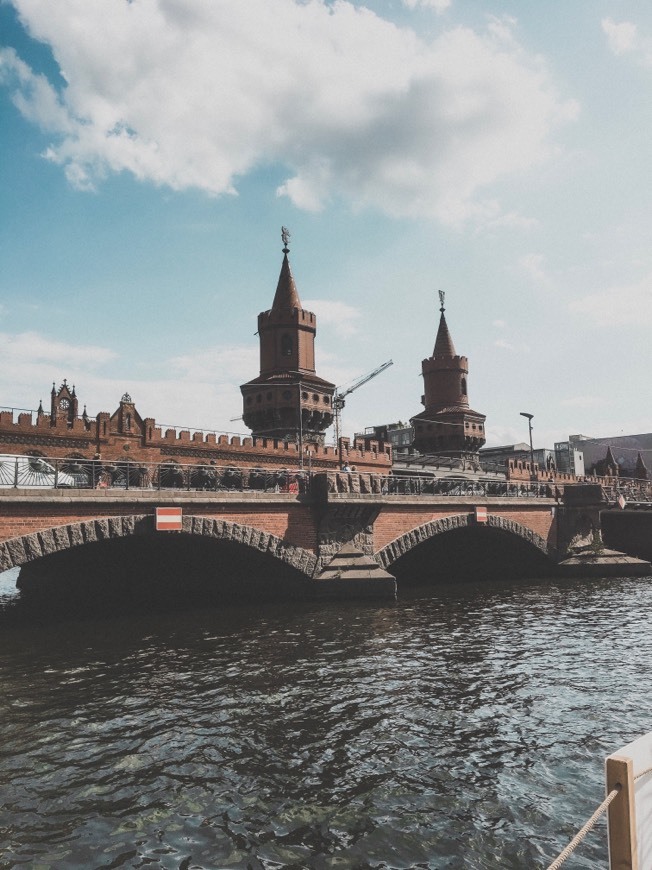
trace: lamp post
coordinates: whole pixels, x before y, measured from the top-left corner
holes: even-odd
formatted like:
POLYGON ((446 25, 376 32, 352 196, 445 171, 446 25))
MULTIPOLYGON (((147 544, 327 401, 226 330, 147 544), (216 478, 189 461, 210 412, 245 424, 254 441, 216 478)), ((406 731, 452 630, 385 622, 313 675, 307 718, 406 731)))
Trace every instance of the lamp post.
POLYGON ((534 456, 532 434, 532 420, 534 415, 530 413, 526 412, 520 412, 520 416, 526 417, 528 421, 529 433, 530 450, 531 468, 531 477, 534 478, 534 456))

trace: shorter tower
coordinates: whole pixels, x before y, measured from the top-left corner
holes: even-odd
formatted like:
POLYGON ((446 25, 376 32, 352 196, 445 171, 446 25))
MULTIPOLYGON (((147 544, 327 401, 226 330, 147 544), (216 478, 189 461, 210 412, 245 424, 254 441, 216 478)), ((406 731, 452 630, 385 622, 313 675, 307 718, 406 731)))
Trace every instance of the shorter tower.
POLYGON ((424 382, 424 394, 421 401, 425 409, 410 420, 414 428, 414 448, 423 454, 430 454, 478 463, 478 452, 485 442, 484 422, 486 417, 470 408, 468 397, 468 358, 456 354, 452 339, 445 318, 444 293, 440 290, 440 321, 432 357, 422 360, 422 371, 424 382))
POLYGON ((302 308, 288 258, 289 232, 283 227, 282 236, 284 257, 276 291, 271 309, 260 313, 258 317, 258 331, 260 346, 260 375, 240 387, 243 397, 243 420, 254 436, 297 442, 301 444, 314 443, 323 444, 325 431, 333 421, 332 403, 335 385, 318 377, 315 370, 316 315, 302 308))

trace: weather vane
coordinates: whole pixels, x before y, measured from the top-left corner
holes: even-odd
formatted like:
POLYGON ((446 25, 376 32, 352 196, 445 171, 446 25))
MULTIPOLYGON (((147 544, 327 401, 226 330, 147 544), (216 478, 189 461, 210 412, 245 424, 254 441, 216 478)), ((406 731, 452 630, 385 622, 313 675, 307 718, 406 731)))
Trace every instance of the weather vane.
POLYGON ((283 252, 288 253, 289 252, 288 245, 290 238, 290 233, 288 229, 282 225, 281 234, 282 241, 284 245, 283 252))
POLYGON ((445 293, 443 290, 439 290, 438 292, 440 303, 440 309, 441 313, 444 313, 445 305, 445 293))

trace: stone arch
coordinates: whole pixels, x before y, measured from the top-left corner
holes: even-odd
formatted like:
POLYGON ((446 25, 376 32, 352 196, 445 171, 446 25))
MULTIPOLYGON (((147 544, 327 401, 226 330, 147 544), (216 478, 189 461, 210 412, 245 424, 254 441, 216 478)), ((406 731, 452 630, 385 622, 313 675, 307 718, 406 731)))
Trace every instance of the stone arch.
MULTIPOLYGON (((375 558, 386 570, 402 556, 420 544, 437 535, 445 533, 455 529, 464 528, 475 525, 475 521, 470 514, 458 514, 430 521, 404 534, 391 542, 375 554, 375 558)), ((524 540, 536 548, 549 558, 554 557, 545 540, 535 532, 519 523, 500 516, 488 515, 486 525, 514 535, 524 540)))
MULTIPOLYGON (((0 543, 0 572, 11 569, 51 554, 100 541, 140 535, 175 534, 168 532, 155 532, 155 517, 151 515, 128 515, 83 521, 37 531, 30 534, 13 538, 0 543)), ((187 516, 183 518, 182 534, 207 537, 237 543, 268 555, 311 578, 316 568, 317 558, 312 552, 286 543, 280 538, 254 527, 232 522, 197 516, 187 516)))

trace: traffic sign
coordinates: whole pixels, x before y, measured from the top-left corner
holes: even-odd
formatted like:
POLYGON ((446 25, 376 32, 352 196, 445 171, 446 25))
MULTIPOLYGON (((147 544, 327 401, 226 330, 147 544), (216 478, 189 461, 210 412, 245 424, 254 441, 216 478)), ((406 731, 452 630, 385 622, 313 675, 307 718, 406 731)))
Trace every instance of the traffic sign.
POLYGON ((156 507, 156 531, 182 531, 182 507, 156 507))

